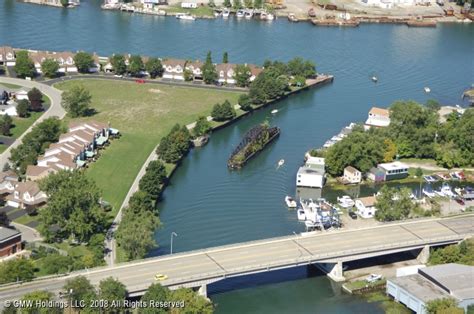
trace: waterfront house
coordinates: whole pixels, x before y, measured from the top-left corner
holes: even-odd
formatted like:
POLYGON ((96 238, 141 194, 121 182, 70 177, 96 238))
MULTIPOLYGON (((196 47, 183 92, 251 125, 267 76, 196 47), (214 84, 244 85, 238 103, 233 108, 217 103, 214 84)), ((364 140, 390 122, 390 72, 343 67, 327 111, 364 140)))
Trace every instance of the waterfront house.
POLYGON ((21 233, 17 230, 4 227, 0 227, 0 259, 7 257, 16 253, 22 250, 22 242, 21 233))
POLYGON ((358 170, 355 168, 351 166, 347 166, 346 168, 345 166, 343 177, 343 182, 350 184, 357 184, 361 182, 362 178, 362 173, 358 170))
POLYGON ((309 157, 306 161, 304 166, 300 167, 297 173, 296 182, 296 186, 300 187, 323 188, 325 181, 325 162, 324 158, 314 157, 309 157))
POLYGON ((368 114, 368 118, 365 123, 364 127, 366 128, 364 129, 368 129, 371 127, 387 127, 390 123, 390 115, 389 110, 381 108, 376 107, 372 107, 368 114))
POLYGON ((472 283, 474 282, 474 266, 450 263, 446 264, 418 268, 417 273, 399 277, 387 279, 386 288, 386 293, 396 301, 404 305, 416 314, 427 314, 426 304, 431 301, 446 298, 454 298, 458 306, 467 311, 468 306, 474 304, 474 287, 472 283))
POLYGON ((405 164, 401 162, 397 161, 393 162, 380 164, 376 167, 380 169, 384 172, 384 180, 387 181, 396 179, 400 179, 404 178, 408 176, 408 171, 409 167, 405 164))
POLYGON ((219 64, 216 66, 216 70, 218 75, 218 82, 222 84, 228 84, 232 85, 236 83, 235 76, 235 64, 225 63, 221 63, 223 64, 219 64))
POLYGON ((187 62, 185 68, 187 70, 191 72, 192 72, 193 78, 193 80, 198 80, 198 81, 203 79, 203 74, 202 70, 203 64, 200 60, 196 60, 196 61, 187 62))
POLYGON ((370 196, 368 197, 364 197, 356 199, 355 203, 356 211, 359 216, 363 218, 373 218, 376 210, 377 210, 375 206, 376 200, 375 196, 370 196))
POLYGON ((184 81, 184 73, 186 62, 186 60, 178 59, 166 59, 162 61, 163 69, 164 69, 163 78, 166 79, 170 79, 175 80, 184 81))
POLYGON ((250 68, 250 72, 251 74, 249 80, 250 82, 254 81, 259 74, 263 71, 263 68, 257 66, 253 64, 248 64, 246 65, 250 68))
POLYGON ((92 56, 93 60, 93 64, 89 69, 89 73, 95 73, 99 72, 101 67, 100 62, 99 56, 95 53, 92 56))
POLYGON ((19 182, 15 187, 14 192, 6 197, 7 205, 17 208, 34 209, 43 205, 46 203, 47 197, 45 193, 40 190, 38 184, 32 181, 26 181, 24 182, 19 182))
POLYGON ((0 65, 9 66, 14 66, 16 63, 16 56, 13 48, 8 46, 2 46, 4 47, 0 47, 0 65))
POLYGON ((368 179, 374 182, 383 182, 385 179, 385 172, 381 169, 376 167, 372 167, 366 175, 367 179, 368 179))

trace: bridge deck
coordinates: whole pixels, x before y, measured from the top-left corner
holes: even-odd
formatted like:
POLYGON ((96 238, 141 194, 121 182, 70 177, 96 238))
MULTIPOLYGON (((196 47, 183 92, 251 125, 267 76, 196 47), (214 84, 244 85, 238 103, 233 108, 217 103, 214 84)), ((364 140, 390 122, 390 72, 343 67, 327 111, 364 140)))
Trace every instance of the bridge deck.
POLYGON ((100 280, 112 276, 123 282, 131 292, 143 291, 154 282, 154 276, 158 273, 166 274, 169 278, 161 283, 166 286, 174 286, 194 282, 205 282, 228 276, 232 276, 291 265, 335 259, 347 260, 361 258, 362 254, 383 254, 392 250, 409 249, 431 244, 452 243, 474 234, 474 215, 448 219, 408 222, 397 224, 389 224, 365 229, 319 233, 307 236, 290 236, 212 248, 191 252, 159 257, 151 259, 109 267, 99 268, 88 271, 75 272, 69 276, 42 280, 0 288, 0 302, 19 298, 26 292, 41 289, 57 292, 64 286, 66 280, 77 275, 85 275, 94 284, 98 284, 100 280))

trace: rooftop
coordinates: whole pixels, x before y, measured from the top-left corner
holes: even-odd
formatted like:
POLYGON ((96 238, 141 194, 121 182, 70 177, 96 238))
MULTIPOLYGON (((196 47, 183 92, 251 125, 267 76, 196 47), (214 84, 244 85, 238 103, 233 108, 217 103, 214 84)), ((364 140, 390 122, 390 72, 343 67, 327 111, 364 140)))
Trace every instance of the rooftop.
POLYGON ((376 200, 375 196, 370 196, 366 197, 358 198, 359 201, 362 202, 363 205, 367 207, 371 207, 375 205, 376 200))
POLYGON ((372 107, 370 111, 369 110, 369 115, 374 115, 386 117, 388 118, 390 114, 389 111, 389 110, 381 108, 376 107, 372 107))
POLYGON ((0 227, 0 242, 3 242, 13 237, 18 235, 20 232, 14 229, 7 228, 3 227, 0 227))
POLYGON ((425 303, 439 298, 447 295, 447 293, 425 278, 419 274, 411 275, 389 279, 389 281, 407 291, 414 296, 420 300, 425 303))
POLYGON ((386 170, 390 170, 403 169, 401 168, 408 169, 409 167, 409 166, 403 163, 398 161, 393 161, 395 162, 377 164, 379 165, 377 166, 386 170))
POLYGON ((474 282, 474 266, 461 265, 453 263, 432 266, 417 270, 420 274, 427 278, 433 279, 441 288, 446 290, 453 296, 461 300, 469 298, 474 298, 474 287, 472 283, 474 282))

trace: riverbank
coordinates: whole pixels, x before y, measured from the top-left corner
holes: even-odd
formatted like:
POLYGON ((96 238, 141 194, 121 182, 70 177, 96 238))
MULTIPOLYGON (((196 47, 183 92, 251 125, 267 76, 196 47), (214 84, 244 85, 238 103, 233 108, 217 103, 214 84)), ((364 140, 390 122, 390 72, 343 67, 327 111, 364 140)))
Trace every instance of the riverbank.
POLYGON ((73 0, 75 1, 68 0, 69 4, 65 6, 61 3, 61 0, 16 0, 20 2, 21 2, 34 4, 47 6, 61 8, 74 8, 80 4, 80 0, 73 0))

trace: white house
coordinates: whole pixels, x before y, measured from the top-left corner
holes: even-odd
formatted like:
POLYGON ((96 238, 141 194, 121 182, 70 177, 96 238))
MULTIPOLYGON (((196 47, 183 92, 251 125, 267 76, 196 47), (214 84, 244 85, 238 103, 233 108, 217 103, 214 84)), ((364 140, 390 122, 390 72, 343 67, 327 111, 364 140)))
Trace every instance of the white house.
POLYGON ((297 173, 296 182, 296 186, 300 187, 323 188, 325 181, 325 162, 324 158, 314 157, 309 157, 306 162, 304 166, 300 167, 297 173))
POLYGON ((195 9, 198 6, 197 3, 187 2, 182 2, 181 4, 181 8, 195 9))
POLYGON ((357 213, 360 217, 365 218, 373 218, 376 210, 375 206, 376 200, 375 196, 371 196, 367 197, 364 197, 356 199, 355 204, 356 209, 357 207, 357 213))
POLYGON ((218 76, 218 82, 223 84, 225 83, 230 84, 234 84, 236 83, 235 76, 235 64, 224 63, 216 65, 216 69, 218 76))
POLYGON ((358 170, 355 168, 351 166, 347 166, 344 170, 343 179, 343 181, 348 183, 349 184, 357 184, 361 182, 362 178, 362 173, 358 170))
POLYGON ((0 173, 0 195, 4 195, 13 193, 16 184, 18 183, 19 179, 17 175, 13 172, 13 171, 10 170, 3 172, 0 173))
POLYGON ((184 80, 184 73, 186 62, 185 60, 177 59, 166 59, 161 62, 163 63, 162 64, 164 69, 163 78, 168 79, 172 79, 182 81, 184 80))
POLYGON ((26 181, 24 182, 19 182, 15 187, 15 189, 12 194, 11 194, 6 197, 7 205, 17 208, 36 207, 40 206, 46 203, 47 197, 45 193, 40 190, 38 184, 32 181, 26 181))
POLYGON ((14 66, 16 63, 16 56, 14 51, 13 48, 6 46, 2 46, 4 47, 0 47, 0 65, 10 66, 14 66))
POLYGON ((12 117, 13 116, 17 116, 18 114, 16 108, 16 103, 9 101, 6 105, 2 106, 0 106, 0 115, 6 115, 6 114, 12 117))
POLYGON ((387 127, 390 123, 390 115, 389 110, 381 108, 373 107, 372 107, 368 114, 368 118, 365 123, 365 129, 367 129, 371 127, 387 127))
POLYGON ((188 62, 186 64, 185 68, 187 71, 191 71, 193 75, 193 79, 196 80, 201 80, 203 79, 203 75, 202 70, 203 64, 201 61, 197 60, 196 61, 188 62))
POLYGON ((377 167, 383 171, 385 175, 385 181, 387 181, 395 179, 401 179, 407 177, 409 168, 408 165, 398 161, 393 161, 395 162, 377 164, 379 165, 377 167))

